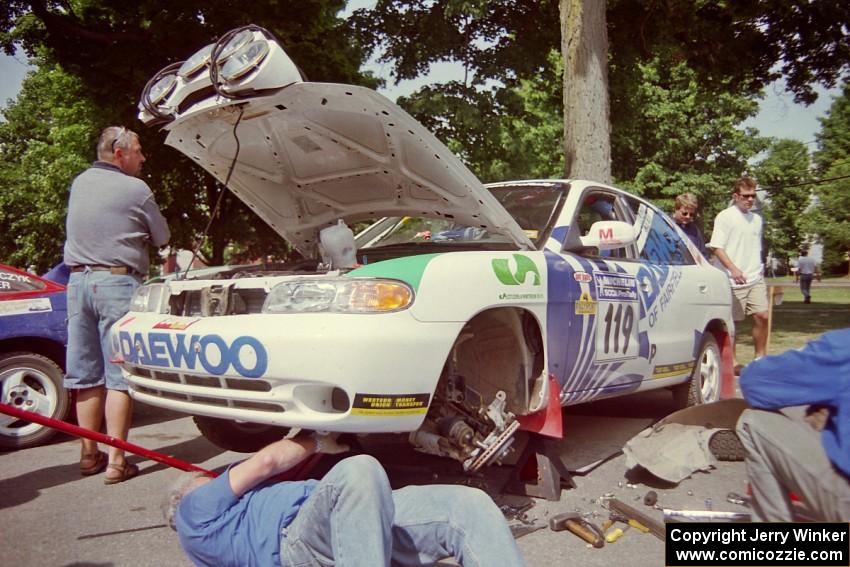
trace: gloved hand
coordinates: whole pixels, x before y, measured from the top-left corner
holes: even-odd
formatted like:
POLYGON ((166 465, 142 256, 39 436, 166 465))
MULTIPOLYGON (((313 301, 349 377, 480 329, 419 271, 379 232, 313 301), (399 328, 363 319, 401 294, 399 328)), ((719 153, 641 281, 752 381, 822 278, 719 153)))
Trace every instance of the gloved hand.
POLYGON ((316 453, 328 454, 330 455, 343 453, 350 450, 350 446, 336 442, 339 433, 327 433, 323 434, 315 431, 311 436, 316 441, 316 453))

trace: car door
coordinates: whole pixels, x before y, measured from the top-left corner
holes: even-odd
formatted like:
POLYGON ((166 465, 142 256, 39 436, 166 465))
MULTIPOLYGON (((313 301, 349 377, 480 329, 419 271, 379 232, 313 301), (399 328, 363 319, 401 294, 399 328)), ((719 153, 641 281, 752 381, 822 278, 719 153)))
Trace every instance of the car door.
MULTIPOLYGON (((572 281, 568 281, 561 292, 566 294, 566 301, 559 304, 562 312, 550 314, 559 322, 569 321, 566 335, 554 339, 567 343, 549 349, 554 353, 560 351, 560 360, 553 361, 562 367, 562 403, 576 403, 638 389, 650 366, 646 329, 647 323, 638 288, 638 276, 641 265, 636 247, 631 245, 604 251, 594 247, 578 248, 569 245, 559 260, 569 267, 562 270, 572 275, 572 281)), ((633 222, 634 215, 620 193, 608 189, 590 188, 585 190, 570 226, 570 231, 578 231, 578 237, 587 235, 594 223, 600 221, 614 221, 633 222)))
POLYGON ((681 232, 676 229, 670 218, 651 205, 627 195, 626 200, 635 216, 636 245, 640 260, 637 276, 642 310, 645 314, 645 323, 652 367, 647 379, 669 378, 690 374, 694 364, 695 349, 699 346, 704 318, 699 305, 704 304, 707 284, 703 279, 704 272, 698 265, 681 232))

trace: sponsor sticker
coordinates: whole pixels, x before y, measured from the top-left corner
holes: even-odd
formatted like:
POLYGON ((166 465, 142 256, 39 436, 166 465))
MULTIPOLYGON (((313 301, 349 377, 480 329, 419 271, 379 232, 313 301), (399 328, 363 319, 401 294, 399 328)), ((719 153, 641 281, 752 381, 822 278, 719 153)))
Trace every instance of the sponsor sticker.
POLYGON ((0 281, 6 281, 27 284, 31 284, 31 278, 27 276, 6 272, 0 272, 0 281))
POLYGON ((597 312, 597 303, 590 295, 590 293, 585 291, 581 295, 579 299, 575 304, 575 313, 578 315, 595 315, 597 312))
POLYGON ((49 298, 36 298, 38 299, 17 300, 0 302, 0 316, 7 316, 38 312, 47 312, 52 311, 52 307, 49 298))
POLYGON ((356 415, 397 416, 423 414, 427 412, 430 398, 429 393, 393 395, 356 393, 350 414, 356 415))
POLYGON ((510 259, 493 259, 491 262, 492 268, 498 280, 505 285, 517 285, 530 284, 534 286, 540 286, 540 274, 538 269, 533 260, 526 256, 519 254, 513 254, 512 257, 517 269, 512 269, 509 264, 510 259))
POLYGON ((201 319, 194 319, 187 321, 180 321, 173 319, 167 319, 158 323, 153 326, 154 330, 155 329, 184 330, 201 319))
POLYGON ((190 335, 182 333, 166 333, 162 332, 132 333, 123 330, 118 333, 118 352, 126 363, 186 370, 195 372, 200 370, 208 374, 217 376, 234 373, 247 378, 259 378, 266 372, 268 365, 268 355, 266 349, 256 338, 248 336, 239 336, 230 341, 216 334, 200 335, 190 335))
POLYGON ((597 290, 597 296, 599 300, 634 301, 638 300, 637 282, 634 276, 615 273, 594 272, 597 290))
POLYGON ((592 276, 586 272, 580 271, 576 271, 573 275, 574 280, 581 283, 588 283, 592 280, 592 276))
POLYGON ((677 376, 684 374, 690 374, 695 364, 694 360, 689 362, 683 362, 666 365, 658 365, 653 368, 653 378, 663 378, 677 376))
POLYGON ((498 296, 500 300, 518 301, 529 300, 541 300, 545 298, 545 295, 542 293, 521 293, 517 294, 511 293, 502 293, 498 296))

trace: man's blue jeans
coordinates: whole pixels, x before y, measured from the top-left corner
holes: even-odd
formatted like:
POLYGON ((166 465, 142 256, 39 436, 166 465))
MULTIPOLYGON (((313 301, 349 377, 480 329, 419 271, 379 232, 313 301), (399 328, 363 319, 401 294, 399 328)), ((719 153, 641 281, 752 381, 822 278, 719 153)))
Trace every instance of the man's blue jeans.
POLYGON ((393 491, 381 465, 373 457, 362 455, 342 460, 322 479, 282 536, 280 558, 283 566, 315 566, 328 565, 360 567, 396 564, 407 565, 428 565, 447 557, 454 557, 462 566, 522 566, 524 562, 503 515, 487 494, 471 487, 440 485, 412 486, 393 491))
POLYGON ((139 285, 138 279, 130 275, 114 275, 106 271, 86 271, 71 273, 67 290, 68 340, 66 355, 66 373, 64 384, 68 389, 82 389, 105 385, 107 389, 127 391, 128 385, 122 374, 120 367, 110 362, 111 352, 109 333, 111 326, 127 313, 133 293, 139 285))
POLYGON ((810 302, 811 293, 810 291, 813 278, 813 274, 800 274, 800 289, 806 303, 810 302))

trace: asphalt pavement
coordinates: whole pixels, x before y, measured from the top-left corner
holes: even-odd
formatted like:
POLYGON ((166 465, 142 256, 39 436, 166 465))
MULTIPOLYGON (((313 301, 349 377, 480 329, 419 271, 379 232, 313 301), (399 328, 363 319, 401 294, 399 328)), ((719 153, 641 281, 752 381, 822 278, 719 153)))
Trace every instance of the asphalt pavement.
MULTIPOLYGON (((0 565, 85 567, 191 566, 181 551, 175 535, 163 523, 159 502, 180 471, 138 456, 129 457, 142 468, 139 477, 118 485, 104 486, 102 475, 83 477, 78 474, 79 442, 62 434, 49 445, 0 455, 0 565)), ((661 511, 643 505, 643 497, 650 489, 657 492, 659 505, 667 508, 745 511, 741 506, 725 502, 726 493, 746 491, 746 473, 742 462, 721 462, 708 473, 697 472, 677 485, 665 483, 644 472, 626 471, 624 456, 617 450, 634 434, 672 411, 670 392, 662 391, 593 403, 571 409, 566 419, 565 438, 559 444, 566 469, 587 471, 571 477, 576 487, 563 489, 557 502, 507 493, 518 467, 492 467, 483 474, 464 478, 450 461, 408 454, 385 440, 362 439, 361 449, 379 456, 384 463, 394 487, 412 483, 464 483, 486 489, 500 505, 526 509, 524 521, 511 520, 512 525, 541 524, 558 513, 578 512, 599 525, 609 516, 600 499, 612 495, 661 521, 661 511)), ((657 537, 631 529, 615 543, 596 549, 569 532, 555 532, 544 528, 517 539, 528 566, 579 565, 606 567, 613 564, 653 567, 663 566, 664 544, 657 537)), ((213 470, 245 457, 240 453, 223 452, 200 436, 189 417, 147 406, 137 406, 130 441, 213 470)))

